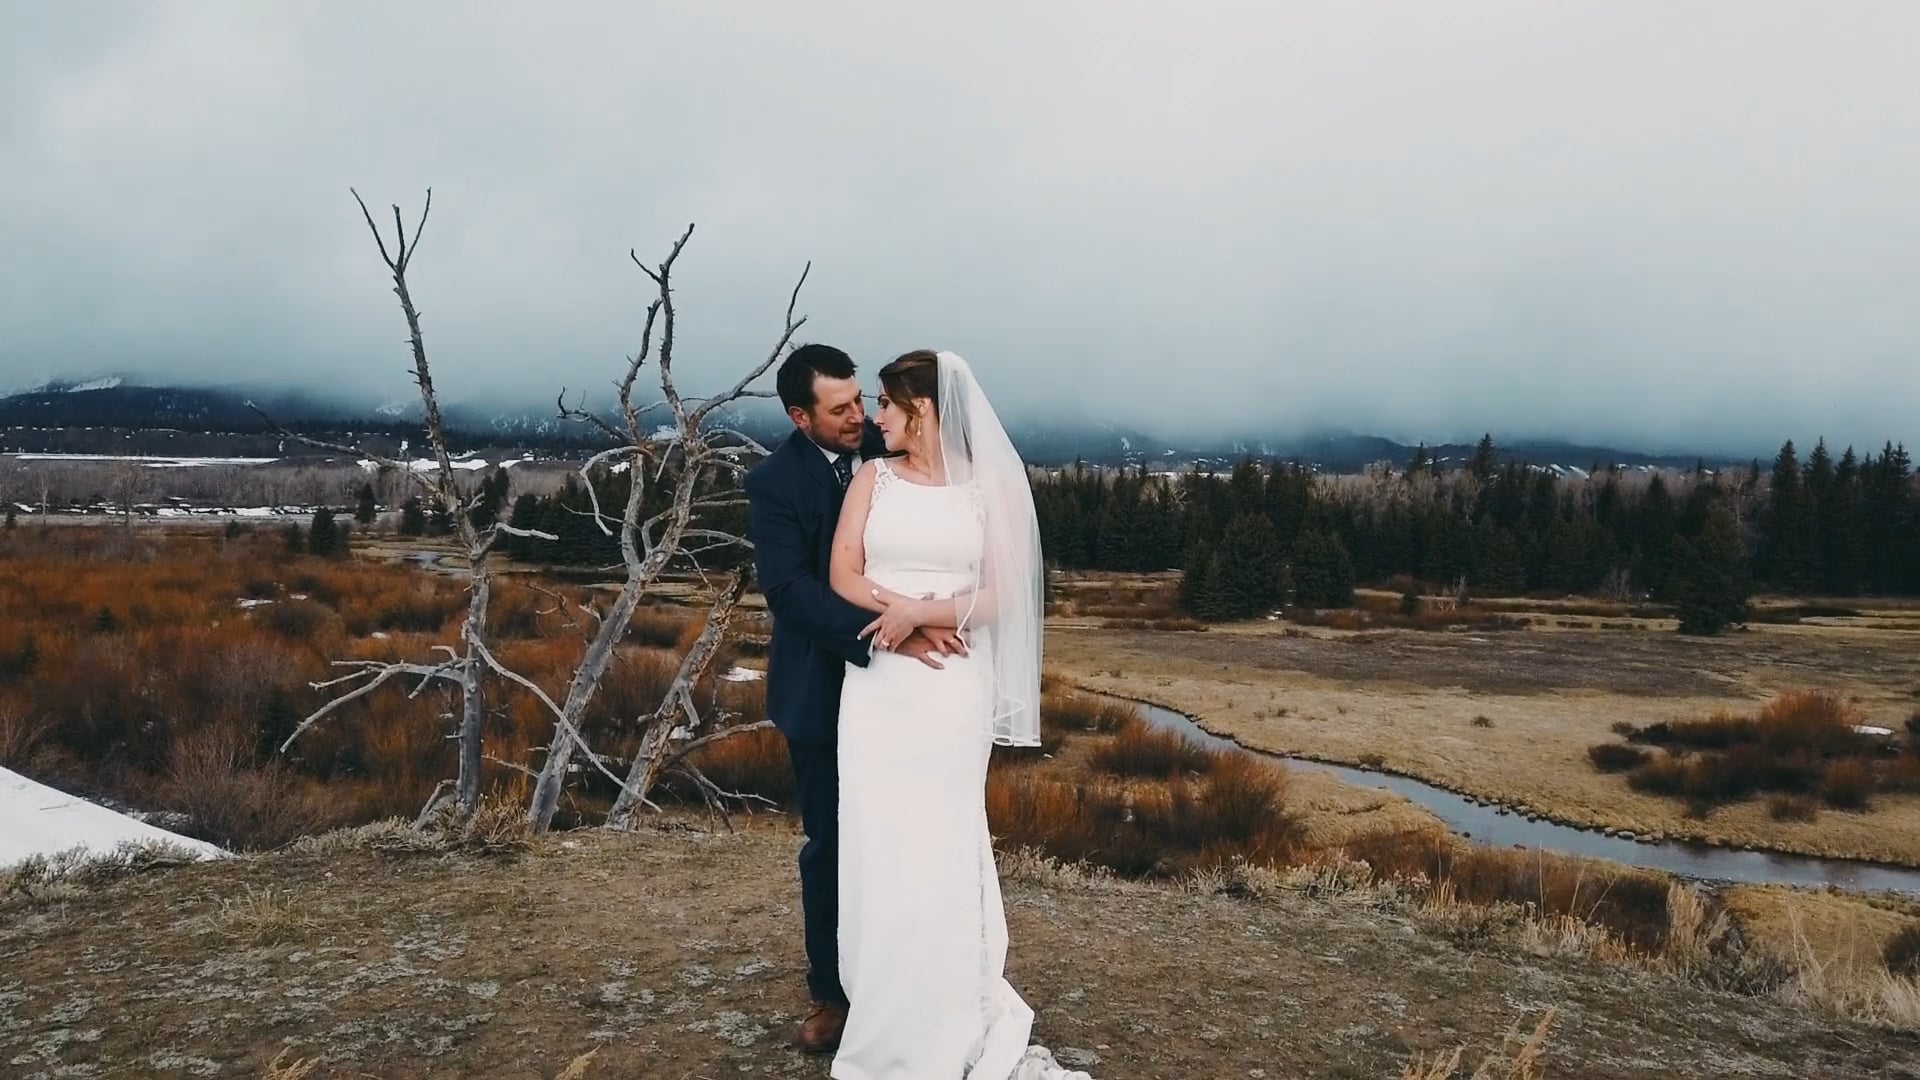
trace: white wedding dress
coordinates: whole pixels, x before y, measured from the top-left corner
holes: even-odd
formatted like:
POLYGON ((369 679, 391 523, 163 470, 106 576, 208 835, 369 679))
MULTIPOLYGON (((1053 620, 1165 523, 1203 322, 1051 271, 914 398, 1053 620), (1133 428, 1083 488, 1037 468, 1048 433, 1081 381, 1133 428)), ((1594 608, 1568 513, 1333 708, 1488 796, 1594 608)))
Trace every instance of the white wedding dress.
MULTIPOLYGON (((867 668, 848 666, 840 713, 839 973, 852 1005, 831 1076, 843 1080, 1067 1080, 1087 1075, 1062 1069, 1044 1049, 1027 1045, 1034 1014, 1004 978, 1007 930, 985 809, 985 783, 990 752, 991 642, 985 630, 975 630, 968 658, 949 657, 940 671, 900 654, 878 651, 867 668)), ((930 486, 906 481, 879 459, 864 538, 867 578, 900 594, 950 596, 972 587, 983 546, 983 504, 976 485, 930 486)))

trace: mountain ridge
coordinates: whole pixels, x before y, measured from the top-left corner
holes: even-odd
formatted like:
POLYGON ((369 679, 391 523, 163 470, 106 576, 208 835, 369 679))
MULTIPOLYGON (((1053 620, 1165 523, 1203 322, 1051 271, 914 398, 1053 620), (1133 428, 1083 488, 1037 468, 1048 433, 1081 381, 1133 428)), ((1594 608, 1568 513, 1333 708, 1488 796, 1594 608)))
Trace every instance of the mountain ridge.
MULTIPOLYGON (((107 375, 80 380, 56 380, 0 397, 0 453, 73 451, 76 431, 107 429, 123 433, 123 453, 137 450, 141 434, 184 432, 209 437, 230 436, 257 451, 261 440, 278 440, 255 406, 286 428, 309 435, 419 437, 422 409, 418 400, 346 402, 295 390, 147 385, 123 376, 107 375)), ((1382 436, 1329 427, 1312 432, 1166 437, 1115 424, 1090 422, 1075 424, 1012 424, 1009 432, 1025 457, 1037 464, 1141 465, 1162 467, 1217 466, 1248 456, 1300 461, 1328 471, 1353 471, 1381 462, 1403 467, 1422 444, 1429 459, 1445 465, 1467 461, 1476 449, 1472 443, 1411 444, 1382 436)), ((450 438, 460 448, 543 449, 570 452, 606 444, 604 438, 547 410, 449 401, 442 404, 450 438)), ((1749 458, 1714 452, 1653 452, 1599 444, 1539 438, 1496 441, 1502 459, 1584 473, 1595 466, 1683 468, 1745 465, 1749 458)), ((782 437, 788 429, 776 406, 769 402, 743 402, 731 418, 733 425, 765 441, 782 437)))

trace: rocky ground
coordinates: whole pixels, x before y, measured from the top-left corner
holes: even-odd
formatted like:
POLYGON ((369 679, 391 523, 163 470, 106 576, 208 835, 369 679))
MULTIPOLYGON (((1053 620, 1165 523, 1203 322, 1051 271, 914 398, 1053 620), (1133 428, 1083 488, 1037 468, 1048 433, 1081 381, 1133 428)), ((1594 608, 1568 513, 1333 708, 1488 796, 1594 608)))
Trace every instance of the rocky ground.
MULTIPOLYGON (((287 853, 156 871, 109 883, 17 889, 0 908, 0 1073, 10 1077, 268 1075, 275 1059, 286 1076, 456 1077, 612 1077, 825 1076, 826 1063, 789 1050, 786 1040, 805 1007, 792 861, 798 839, 783 820, 763 818, 731 836, 676 822, 633 835, 580 833, 551 837, 514 856, 445 854, 391 830, 310 841, 287 853)), ((1353 896, 1279 890, 1254 898, 1171 886, 1115 883, 1010 859, 1011 978, 1039 1011, 1037 1039, 1099 1077, 1396 1077, 1414 1055, 1466 1045, 1470 1063, 1556 1009, 1545 1074, 1568 1077, 1920 1077, 1920 1037, 1836 1021, 1778 1002, 1698 989, 1666 975, 1533 952, 1504 935, 1441 932, 1402 909, 1353 896)))

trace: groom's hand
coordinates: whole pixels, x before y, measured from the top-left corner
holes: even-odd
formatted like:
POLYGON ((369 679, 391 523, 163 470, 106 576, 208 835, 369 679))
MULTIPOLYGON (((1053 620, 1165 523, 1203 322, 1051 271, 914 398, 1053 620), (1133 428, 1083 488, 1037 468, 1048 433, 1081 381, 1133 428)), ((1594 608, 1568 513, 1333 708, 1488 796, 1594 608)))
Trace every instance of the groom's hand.
POLYGON ((923 627, 918 631, 931 642, 937 654, 964 657, 968 655, 969 649, 965 636, 961 631, 948 628, 923 627))
POLYGON ((944 666, 940 661, 941 657, 952 654, 953 650, 940 648, 925 630, 920 630, 910 635, 896 646, 893 651, 918 660, 927 666, 936 670, 943 670, 944 666))

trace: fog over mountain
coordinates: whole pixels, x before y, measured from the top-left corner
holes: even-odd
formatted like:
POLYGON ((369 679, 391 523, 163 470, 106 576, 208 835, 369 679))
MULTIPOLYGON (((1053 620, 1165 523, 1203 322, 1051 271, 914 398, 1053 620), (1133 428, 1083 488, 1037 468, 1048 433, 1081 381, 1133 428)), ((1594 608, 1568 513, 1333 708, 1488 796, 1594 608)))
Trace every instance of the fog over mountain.
POLYGON ((54 378, 291 387, 380 402, 408 395, 402 320, 347 186, 414 215, 429 184, 436 200, 413 280, 441 381, 451 399, 519 406, 570 386, 603 398, 638 333, 648 284, 626 253, 657 261, 689 220, 700 225, 678 271, 688 380, 711 385, 765 353, 800 267, 813 259, 802 338, 843 344, 870 372, 897 351, 928 344, 966 352, 1010 417, 1260 436, 1334 428, 1433 442, 1500 434, 1764 455, 1782 438, 1920 442, 1920 64, 1920 9, 1908 3, 1700 5, 1478 1, 1466 5, 1205 3, 549 5, 0 2, 0 392, 54 378))

